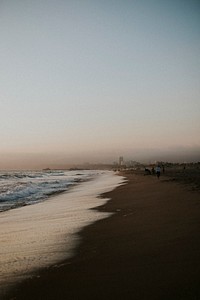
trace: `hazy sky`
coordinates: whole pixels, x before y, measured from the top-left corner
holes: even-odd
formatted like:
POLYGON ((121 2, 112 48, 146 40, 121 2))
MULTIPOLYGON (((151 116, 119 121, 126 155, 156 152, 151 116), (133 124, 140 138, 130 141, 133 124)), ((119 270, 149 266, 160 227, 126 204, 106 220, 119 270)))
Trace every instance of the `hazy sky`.
POLYGON ((176 159, 200 159, 200 2, 196 0, 69 0, 0 0, 0 92, 0 168, 8 167, 33 166, 39 164, 39 160, 54 163, 71 162, 75 160, 107 162, 117 160, 119 155, 135 160, 157 158, 164 160, 176 152, 176 159), (34 164, 29 163, 35 158, 34 164))

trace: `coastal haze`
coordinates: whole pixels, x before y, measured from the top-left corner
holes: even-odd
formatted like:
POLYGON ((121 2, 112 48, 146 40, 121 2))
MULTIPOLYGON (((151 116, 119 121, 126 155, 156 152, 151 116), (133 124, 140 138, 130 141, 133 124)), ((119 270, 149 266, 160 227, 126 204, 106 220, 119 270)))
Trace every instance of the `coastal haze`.
POLYGON ((0 75, 1 86, 0 103, 0 169, 9 169, 56 167, 76 163, 113 163, 121 155, 128 159, 151 162, 156 160, 182 162, 200 161, 200 5, 199 1, 127 1, 52 1, 28 1, 0 1, 0 34, 1 38, 0 75))

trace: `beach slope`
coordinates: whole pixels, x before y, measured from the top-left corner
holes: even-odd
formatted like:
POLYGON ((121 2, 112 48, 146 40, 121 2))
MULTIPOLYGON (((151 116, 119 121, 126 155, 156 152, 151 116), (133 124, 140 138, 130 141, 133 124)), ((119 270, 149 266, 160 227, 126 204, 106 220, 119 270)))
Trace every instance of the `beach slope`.
POLYGON ((146 176, 131 174, 127 174, 127 183, 101 196, 112 199, 98 210, 115 213, 110 217, 99 221, 87 227, 80 233, 82 240, 75 256, 59 265, 41 271, 38 276, 28 280, 21 285, 16 287, 5 299, 77 299, 133 299, 137 300, 150 299, 177 299, 200 299, 200 191, 191 191, 183 185, 169 180, 163 177, 159 180, 152 176, 146 176))

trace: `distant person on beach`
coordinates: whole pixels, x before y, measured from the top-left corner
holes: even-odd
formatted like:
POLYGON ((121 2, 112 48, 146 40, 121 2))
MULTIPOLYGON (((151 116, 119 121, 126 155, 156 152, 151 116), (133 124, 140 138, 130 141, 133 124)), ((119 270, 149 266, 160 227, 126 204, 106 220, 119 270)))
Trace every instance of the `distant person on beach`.
POLYGON ((147 168, 145 168, 145 175, 151 175, 151 171, 147 168))
POLYGON ((156 171, 157 178, 159 179, 161 171, 161 169, 159 165, 157 166, 155 171, 156 171))
POLYGON ((153 175, 155 175, 155 169, 156 168, 152 167, 152 171, 151 169, 153 175))

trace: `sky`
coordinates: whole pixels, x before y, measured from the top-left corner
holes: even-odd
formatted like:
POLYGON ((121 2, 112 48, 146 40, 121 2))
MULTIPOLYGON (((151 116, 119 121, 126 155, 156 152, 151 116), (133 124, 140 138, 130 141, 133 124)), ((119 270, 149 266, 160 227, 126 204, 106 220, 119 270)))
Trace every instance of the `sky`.
POLYGON ((200 161, 200 2, 196 0, 187 1, 182 0, 27 0, 0 0, 0 92, 0 168, 31 168, 78 162, 99 162, 104 163, 116 161, 120 155, 128 160, 147 161, 157 160, 170 161, 200 161))

